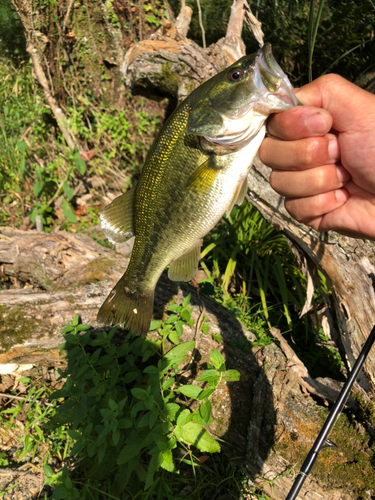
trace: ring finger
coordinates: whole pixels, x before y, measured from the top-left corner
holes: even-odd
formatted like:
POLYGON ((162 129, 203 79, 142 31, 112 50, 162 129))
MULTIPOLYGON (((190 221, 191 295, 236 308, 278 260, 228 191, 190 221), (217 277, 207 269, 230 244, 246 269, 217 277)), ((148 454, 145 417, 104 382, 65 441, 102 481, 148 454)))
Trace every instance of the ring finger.
POLYGON ((279 194, 288 198, 300 198, 317 195, 341 188, 350 178, 350 175, 345 168, 340 165, 324 165, 307 170, 297 171, 292 171, 272 170, 270 177, 270 183, 273 189, 279 194))

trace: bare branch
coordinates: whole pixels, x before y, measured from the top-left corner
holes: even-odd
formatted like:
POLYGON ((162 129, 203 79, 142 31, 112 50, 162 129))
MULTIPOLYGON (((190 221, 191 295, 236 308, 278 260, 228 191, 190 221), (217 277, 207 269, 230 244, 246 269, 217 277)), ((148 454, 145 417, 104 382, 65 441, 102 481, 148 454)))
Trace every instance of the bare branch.
POLYGON ((183 0, 183 1, 181 5, 181 9, 176 21, 175 26, 178 31, 182 36, 186 37, 188 32, 192 16, 193 11, 190 7, 185 5, 185 1, 183 0))
POLYGON ((205 32, 202 20, 202 14, 201 10, 200 1, 199 0, 195 0, 197 1, 198 11, 199 24, 201 29, 202 35, 202 41, 203 47, 205 50, 206 46, 205 32))
POLYGON ((251 31, 261 47, 263 47, 264 43, 263 38, 264 40, 264 34, 261 28, 262 24, 253 14, 246 0, 244 0, 245 21, 251 31))
POLYGON ((235 36, 241 38, 241 33, 242 33, 244 17, 245 13, 244 8, 244 0, 233 0, 233 3, 231 7, 231 14, 227 26, 226 37, 233 37, 235 36))

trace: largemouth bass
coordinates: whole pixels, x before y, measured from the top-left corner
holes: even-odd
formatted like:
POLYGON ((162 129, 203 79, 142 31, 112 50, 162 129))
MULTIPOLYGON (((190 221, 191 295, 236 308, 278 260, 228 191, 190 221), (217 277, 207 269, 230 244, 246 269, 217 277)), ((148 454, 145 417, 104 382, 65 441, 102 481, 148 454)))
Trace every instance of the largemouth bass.
POLYGON ((265 135, 265 120, 270 113, 280 112, 297 104, 290 81, 272 56, 271 46, 267 44, 255 54, 244 56, 228 68, 202 84, 181 103, 165 123, 149 151, 138 183, 133 189, 117 198, 101 212, 101 225, 108 239, 115 243, 123 242, 135 234, 135 241, 128 268, 106 299, 98 313, 98 321, 107 324, 117 324, 125 321, 127 328, 141 336, 148 332, 152 315, 155 286, 163 270, 170 264, 168 275, 172 281, 187 281, 194 277, 198 264, 202 239, 236 203, 241 205, 246 193, 248 171, 265 135))

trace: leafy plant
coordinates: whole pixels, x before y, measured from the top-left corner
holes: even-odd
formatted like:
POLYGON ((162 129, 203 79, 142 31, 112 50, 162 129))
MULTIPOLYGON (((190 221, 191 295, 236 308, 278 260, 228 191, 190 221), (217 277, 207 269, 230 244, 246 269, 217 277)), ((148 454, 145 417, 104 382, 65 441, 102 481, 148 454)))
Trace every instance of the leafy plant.
MULTIPOLYGON (((77 315, 64 330, 66 342, 63 347, 67 352, 68 360, 67 370, 61 373, 61 377, 67 377, 63 387, 52 395, 53 400, 63 400, 51 424, 57 426, 68 423, 70 427, 69 436, 76 441, 70 454, 84 460, 83 464, 86 480, 81 495, 89 490, 93 481, 103 481, 114 476, 115 492, 125 491, 130 495, 135 495, 141 488, 152 489, 161 481, 160 470, 178 474, 179 463, 186 462, 194 466, 200 463, 191 453, 192 446, 201 452, 213 453, 220 451, 220 446, 204 428, 212 422, 210 398, 222 380, 229 381, 238 380, 239 374, 234 370, 226 370, 223 357, 217 350, 212 351, 208 368, 196 381, 206 384, 206 389, 194 384, 184 384, 179 372, 188 352, 194 348, 194 342, 178 344, 179 334, 183 325, 192 325, 191 310, 188 306, 190 297, 186 297, 181 306, 170 305, 171 314, 164 324, 153 324, 152 328, 159 328, 160 335, 158 340, 148 341, 128 333, 119 347, 114 344, 117 328, 101 332, 93 339, 88 325, 79 325, 77 315), (177 459, 174 451, 179 445, 184 451, 183 458, 177 459), (167 338, 171 338, 176 345, 165 353, 167 338), (189 407, 193 399, 198 406, 192 411, 189 407)), ((68 479, 64 476, 55 490, 53 498, 75 499, 77 488, 68 479)), ((80 483, 75 472, 73 482, 80 483)), ((163 488, 169 489, 166 482, 163 488)))

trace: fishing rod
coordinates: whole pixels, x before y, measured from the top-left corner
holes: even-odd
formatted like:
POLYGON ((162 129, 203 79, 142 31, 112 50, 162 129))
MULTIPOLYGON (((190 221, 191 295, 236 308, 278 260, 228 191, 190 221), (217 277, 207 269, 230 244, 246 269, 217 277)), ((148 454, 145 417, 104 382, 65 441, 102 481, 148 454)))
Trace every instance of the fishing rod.
POLYGON ((352 370, 349 375, 320 432, 314 444, 306 458, 302 466, 286 499, 287 500, 295 500, 307 476, 310 472, 315 462, 320 451, 326 447, 338 448, 334 443, 327 438, 328 435, 340 413, 350 394, 351 389, 366 358, 375 340, 375 324, 355 363, 352 370))

